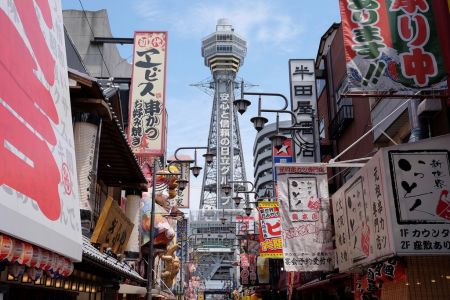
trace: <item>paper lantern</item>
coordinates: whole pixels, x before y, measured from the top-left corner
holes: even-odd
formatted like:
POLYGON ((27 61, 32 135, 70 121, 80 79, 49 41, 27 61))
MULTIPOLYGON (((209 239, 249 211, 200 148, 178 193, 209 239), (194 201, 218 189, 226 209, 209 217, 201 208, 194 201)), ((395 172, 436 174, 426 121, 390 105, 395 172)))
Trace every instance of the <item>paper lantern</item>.
POLYGON ((21 264, 29 266, 30 263, 33 256, 33 247, 31 244, 24 242, 23 244, 23 248, 22 252, 20 256, 17 260, 18 263, 21 264))
POLYGON ((0 261, 7 259, 12 255, 13 247, 13 240, 9 237, 5 235, 0 234, 0 261))
POLYGON ((36 267, 40 265, 42 255, 42 251, 40 247, 33 246, 33 252, 32 257, 30 261, 28 266, 31 268, 32 268, 36 267))

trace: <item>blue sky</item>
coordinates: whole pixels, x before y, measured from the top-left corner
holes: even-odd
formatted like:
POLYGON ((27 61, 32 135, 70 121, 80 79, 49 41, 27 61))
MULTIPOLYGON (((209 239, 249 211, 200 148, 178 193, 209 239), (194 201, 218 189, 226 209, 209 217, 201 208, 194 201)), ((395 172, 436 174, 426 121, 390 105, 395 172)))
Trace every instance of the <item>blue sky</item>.
MULTIPOLYGON (((201 39, 214 31, 218 18, 226 18, 230 20, 236 32, 247 40, 247 57, 238 75, 250 83, 259 85, 250 91, 257 91, 282 93, 289 97, 288 59, 293 58, 316 58, 320 38, 333 22, 340 22, 338 0, 322 0, 318 1, 304 0, 236 0, 232 1, 220 0, 189 1, 177 0, 80 0, 86 10, 107 9, 112 32, 115 37, 132 37, 135 30, 163 30, 169 32, 166 106, 169 114, 168 155, 172 154, 176 148, 184 146, 206 146, 211 112, 212 99, 198 88, 189 86, 210 76, 210 71, 204 64, 201 54, 201 39)), ((256 101, 239 120, 248 180, 253 180, 253 162, 252 149, 256 132, 248 119, 256 115, 256 101)), ((191 209, 198 209, 199 198, 201 187, 201 179, 191 181, 191 209)), ((82 9, 78 0, 62 0, 63 9, 82 9)), ((119 46, 122 57, 131 60, 132 46, 119 46)))

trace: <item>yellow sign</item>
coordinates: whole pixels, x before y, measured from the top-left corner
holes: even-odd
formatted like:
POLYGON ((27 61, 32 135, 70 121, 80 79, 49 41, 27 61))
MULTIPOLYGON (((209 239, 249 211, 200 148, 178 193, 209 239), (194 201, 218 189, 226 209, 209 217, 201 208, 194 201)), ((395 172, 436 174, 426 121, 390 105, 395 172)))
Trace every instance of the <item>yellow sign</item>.
POLYGON ((99 218, 96 225, 95 229, 91 238, 91 242, 97 244, 104 248, 110 247, 115 254, 123 254, 131 234, 134 225, 119 206, 115 200, 109 195, 103 207, 99 218))

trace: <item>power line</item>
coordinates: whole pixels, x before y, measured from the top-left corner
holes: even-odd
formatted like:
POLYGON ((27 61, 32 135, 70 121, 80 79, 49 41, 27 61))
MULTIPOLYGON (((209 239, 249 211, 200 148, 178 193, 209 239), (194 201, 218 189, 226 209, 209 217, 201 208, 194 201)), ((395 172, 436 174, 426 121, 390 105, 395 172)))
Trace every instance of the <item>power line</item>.
MULTIPOLYGON (((78 0, 82 9, 84 15, 90 29, 92 36, 95 37, 93 30, 90 23, 83 5, 81 1, 82 0, 78 0)), ((105 66, 108 73, 109 77, 111 77, 111 72, 110 72, 105 60, 102 52, 99 45, 97 45, 99 51, 103 62, 105 66)))

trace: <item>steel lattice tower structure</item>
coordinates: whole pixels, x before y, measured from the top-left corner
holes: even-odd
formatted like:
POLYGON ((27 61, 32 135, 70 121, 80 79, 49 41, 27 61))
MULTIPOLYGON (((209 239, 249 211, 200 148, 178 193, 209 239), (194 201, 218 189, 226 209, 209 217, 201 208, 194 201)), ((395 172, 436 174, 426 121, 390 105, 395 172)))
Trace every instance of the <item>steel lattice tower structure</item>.
POLYGON ((226 180, 241 181, 246 180, 244 161, 237 114, 233 105, 235 89, 240 85, 236 81, 236 75, 239 69, 243 64, 246 53, 246 41, 235 33, 233 28, 227 19, 219 19, 215 32, 202 39, 202 55, 205 65, 210 68, 213 78, 212 87, 214 91, 214 95, 208 140, 208 147, 217 154, 211 165, 205 165, 200 205, 200 209, 234 209, 234 204, 231 198, 234 191, 227 196, 221 191, 221 186, 226 180))

